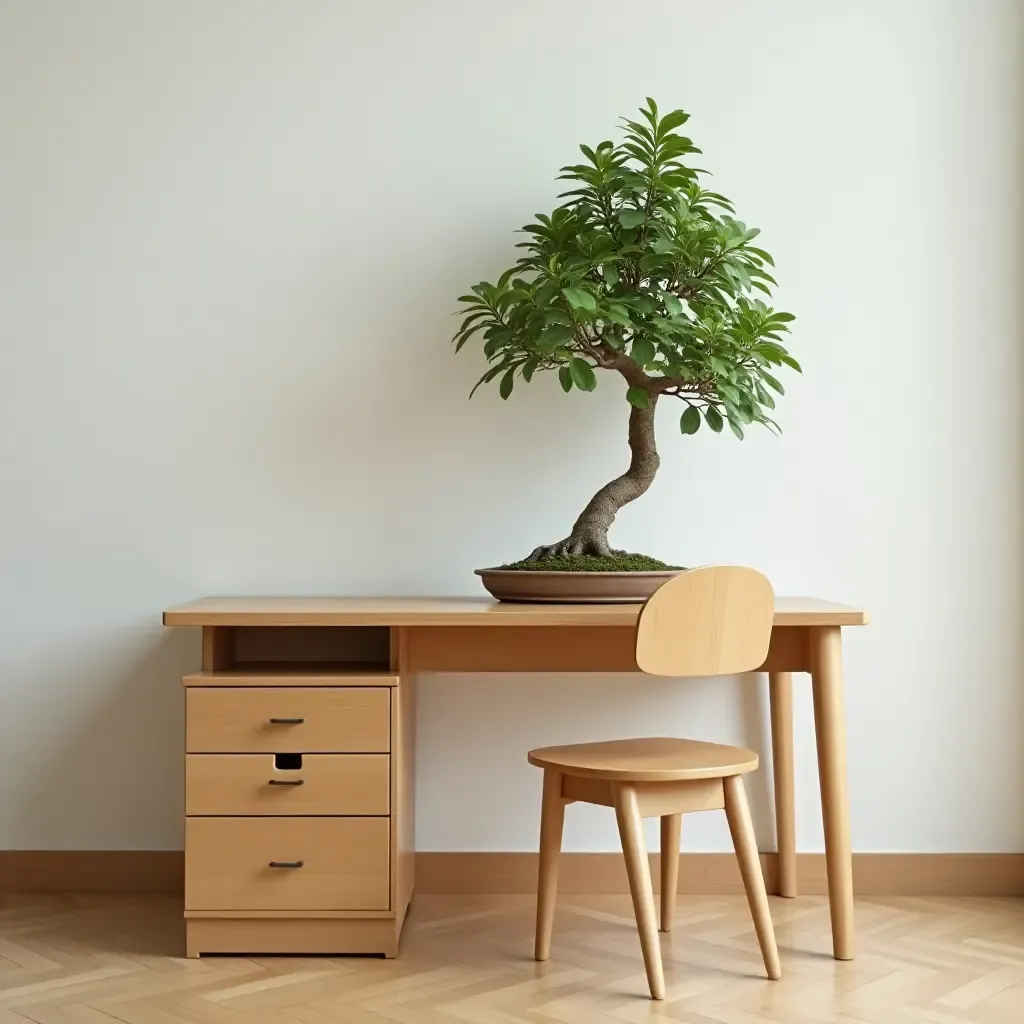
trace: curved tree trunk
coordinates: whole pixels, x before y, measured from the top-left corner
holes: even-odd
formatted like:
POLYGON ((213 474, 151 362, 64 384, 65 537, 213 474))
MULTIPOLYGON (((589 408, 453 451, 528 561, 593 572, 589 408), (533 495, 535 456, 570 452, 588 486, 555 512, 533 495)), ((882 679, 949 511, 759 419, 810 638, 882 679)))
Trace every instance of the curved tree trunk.
POLYGON ((529 561, 539 561, 562 555, 587 555, 606 556, 614 554, 608 543, 608 532, 619 510, 646 492, 655 478, 660 462, 656 447, 654 422, 658 393, 651 393, 648 409, 630 408, 628 439, 631 455, 630 465, 626 472, 608 483, 595 494, 577 520, 569 536, 556 544, 538 547, 529 557, 529 561))

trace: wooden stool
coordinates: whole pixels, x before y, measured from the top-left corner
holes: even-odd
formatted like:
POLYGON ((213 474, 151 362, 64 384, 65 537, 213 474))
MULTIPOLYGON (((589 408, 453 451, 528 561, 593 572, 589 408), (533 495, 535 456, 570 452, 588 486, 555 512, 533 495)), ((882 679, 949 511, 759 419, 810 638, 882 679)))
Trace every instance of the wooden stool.
MULTIPOLYGON (((774 980, 782 975, 759 859, 741 775, 757 768, 758 755, 746 749, 685 739, 639 738, 537 749, 528 753, 529 762, 544 769, 540 846, 535 958, 543 962, 549 956, 565 803, 577 801, 615 808, 650 991, 653 998, 664 999, 664 981, 649 866, 642 830, 642 817, 661 817, 661 930, 671 929, 678 881, 681 813, 724 807, 767 973, 774 980)), ((638 619, 636 657, 639 669, 655 675, 689 676, 731 675, 756 669, 766 660, 775 601, 769 581, 754 570, 737 567, 710 567, 684 573, 663 586, 647 601, 638 619)))

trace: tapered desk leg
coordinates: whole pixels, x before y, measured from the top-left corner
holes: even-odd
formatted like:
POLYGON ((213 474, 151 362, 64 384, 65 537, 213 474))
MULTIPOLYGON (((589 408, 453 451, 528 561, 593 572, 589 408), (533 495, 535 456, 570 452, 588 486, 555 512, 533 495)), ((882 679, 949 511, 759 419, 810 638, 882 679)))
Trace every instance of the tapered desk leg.
POLYGON ((778 887, 780 896, 791 898, 797 896, 796 865, 796 848, 792 678, 789 672, 771 672, 769 676, 770 707, 778 865, 778 887))
POLYGON ((838 626, 810 628, 810 656, 816 737, 834 957, 839 960, 853 960, 855 949, 851 846, 847 787, 841 643, 841 631, 838 626))

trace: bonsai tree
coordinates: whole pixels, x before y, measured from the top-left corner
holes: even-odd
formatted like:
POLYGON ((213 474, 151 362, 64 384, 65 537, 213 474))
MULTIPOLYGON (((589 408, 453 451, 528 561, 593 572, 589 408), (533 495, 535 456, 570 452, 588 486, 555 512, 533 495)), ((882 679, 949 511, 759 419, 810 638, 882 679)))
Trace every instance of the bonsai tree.
POLYGON ((774 310, 760 295, 770 297, 772 257, 753 243, 759 232, 736 219, 729 199, 700 185, 701 171, 684 161, 700 151, 679 131, 689 118, 681 109, 662 115, 651 98, 637 120, 624 120, 624 141, 579 146, 586 162, 563 167, 559 178, 573 182, 561 206, 524 227, 523 256, 494 283, 483 281, 459 299, 467 314, 453 340, 457 351, 480 335, 489 367, 472 390, 496 379, 500 396, 508 400, 517 381, 528 383, 541 371, 556 371, 563 391, 596 389, 599 371, 610 371, 622 379, 629 408, 628 441, 631 454, 628 470, 596 491, 564 540, 536 548, 526 561, 566 561, 564 556, 613 557, 607 535, 619 509, 648 491, 660 465, 655 436, 655 410, 662 398, 681 401, 680 431, 691 436, 704 424, 716 434, 726 425, 741 440, 748 425, 759 424, 778 431, 770 412, 784 387, 772 372, 781 365, 801 370, 781 341, 794 315, 774 310))

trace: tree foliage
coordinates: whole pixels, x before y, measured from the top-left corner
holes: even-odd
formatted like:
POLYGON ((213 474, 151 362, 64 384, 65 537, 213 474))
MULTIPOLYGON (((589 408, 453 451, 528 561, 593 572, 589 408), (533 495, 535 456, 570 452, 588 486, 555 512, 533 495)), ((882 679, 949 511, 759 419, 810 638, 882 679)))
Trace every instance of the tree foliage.
POLYGON ((599 370, 616 370, 627 382, 626 400, 637 409, 648 409, 661 395, 676 396, 685 403, 679 424, 683 434, 694 434, 703 423, 717 433, 727 424, 739 438, 752 422, 778 429, 770 414, 783 387, 773 371, 782 365, 801 370, 782 342, 794 315, 770 307, 773 257, 753 243, 759 232, 735 218, 730 200, 700 185, 702 171, 686 161, 699 151, 679 130, 689 118, 681 109, 662 115, 650 98, 637 120, 624 120, 624 141, 579 146, 586 162, 563 167, 559 178, 573 183, 559 207, 524 227, 523 256, 494 283, 483 281, 462 297, 464 319, 453 340, 458 351, 471 339, 481 339, 489 366, 475 387, 497 380, 501 398, 508 399, 517 381, 530 382, 540 371, 557 371, 563 391, 596 389, 599 370))

